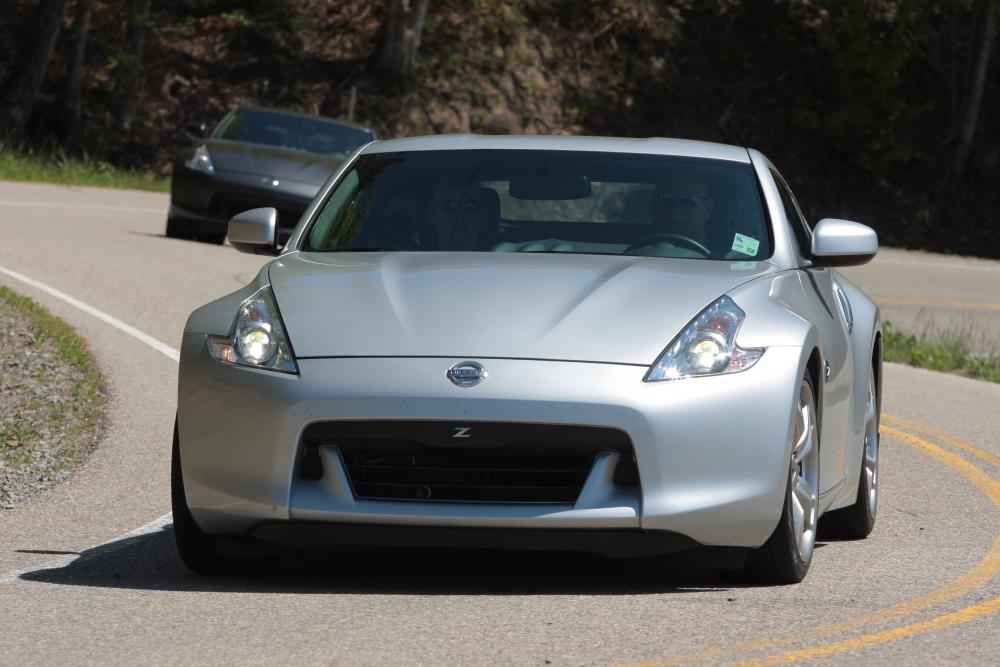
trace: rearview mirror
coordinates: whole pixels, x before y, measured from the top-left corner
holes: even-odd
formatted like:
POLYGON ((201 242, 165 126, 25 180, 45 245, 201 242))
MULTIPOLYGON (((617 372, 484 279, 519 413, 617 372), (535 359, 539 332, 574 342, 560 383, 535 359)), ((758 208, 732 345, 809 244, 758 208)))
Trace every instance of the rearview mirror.
POLYGON ((277 212, 275 208, 258 208, 240 213, 231 219, 228 226, 228 239, 231 245, 241 252, 253 254, 277 254, 276 234, 277 230, 277 212))
POLYGON ((811 254, 814 264, 821 266, 851 266, 865 264, 875 256, 878 250, 877 233, 871 228, 856 222, 838 219, 824 218, 813 229, 811 254))
POLYGON ((514 199, 529 200, 564 200, 583 199, 591 196, 591 185, 587 178, 583 175, 563 173, 545 176, 532 176, 515 178, 509 183, 508 192, 514 199))

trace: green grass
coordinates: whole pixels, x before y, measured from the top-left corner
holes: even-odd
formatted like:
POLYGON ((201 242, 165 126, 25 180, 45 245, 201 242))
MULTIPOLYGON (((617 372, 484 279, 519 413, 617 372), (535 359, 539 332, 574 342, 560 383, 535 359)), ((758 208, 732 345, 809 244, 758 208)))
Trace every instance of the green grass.
POLYGON ((169 179, 160 178, 151 172, 137 171, 116 168, 108 163, 85 157, 80 158, 70 157, 60 152, 46 153, 32 153, 0 147, 0 180, 25 181, 152 191, 167 192, 170 186, 169 179))
POLYGON ((1000 383, 1000 354, 996 351, 985 353, 972 352, 967 342, 969 335, 959 331, 949 331, 938 333, 925 333, 919 336, 899 331, 893 328, 890 322, 886 322, 883 334, 883 352, 885 361, 896 362, 938 371, 959 373, 974 378, 1000 383))
POLYGON ((0 447, 16 448, 40 436, 37 430, 15 422, 6 428, 0 427, 0 447))
MULTIPOLYGON (((53 315, 29 298, 20 295, 0 284, 0 301, 4 301, 29 323, 35 337, 35 344, 50 340, 55 347, 59 360, 76 368, 81 373, 72 388, 73 404, 68 408, 74 412, 79 421, 70 433, 70 442, 85 438, 93 432, 102 416, 107 394, 104 382, 98 370, 96 361, 83 340, 70 325, 53 315)), ((0 428, 0 446, 14 447, 38 437, 38 432, 15 422, 6 429, 0 428)), ((72 464, 85 453, 84 444, 66 447, 55 467, 60 468, 72 464)), ((49 410, 48 419, 54 422, 63 420, 67 407, 58 404, 49 410)))

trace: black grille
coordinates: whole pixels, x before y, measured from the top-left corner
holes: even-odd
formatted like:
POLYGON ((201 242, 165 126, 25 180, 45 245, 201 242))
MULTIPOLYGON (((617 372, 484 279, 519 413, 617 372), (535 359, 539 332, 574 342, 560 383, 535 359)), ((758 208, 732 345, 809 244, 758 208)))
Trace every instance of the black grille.
POLYGON ((228 195, 220 194, 214 196, 210 202, 209 213, 216 217, 227 219, 237 214, 251 209, 263 207, 275 207, 278 212, 278 227, 283 228, 291 228, 295 226, 305 209, 305 206, 299 207, 263 197, 258 198, 248 197, 235 197, 228 195))
POLYGON ((355 498, 378 500, 549 503, 575 503, 599 452, 616 451, 622 455, 615 482, 632 486, 634 462, 630 440, 622 431, 607 428, 529 424, 433 422, 327 422, 309 426, 304 437, 306 445, 301 473, 308 477, 322 475, 315 449, 324 444, 339 448, 355 498))

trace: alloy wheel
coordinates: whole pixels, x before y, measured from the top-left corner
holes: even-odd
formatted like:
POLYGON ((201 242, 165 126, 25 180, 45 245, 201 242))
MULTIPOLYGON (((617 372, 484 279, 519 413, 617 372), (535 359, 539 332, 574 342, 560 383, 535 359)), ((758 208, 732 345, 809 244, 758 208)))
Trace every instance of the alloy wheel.
POLYGON ((815 402, 812 390, 808 383, 803 383, 800 392, 798 407, 798 416, 794 433, 794 444, 792 449, 790 477, 792 521, 792 526, 799 556, 804 563, 809 563, 815 545, 818 509, 818 457, 819 453, 816 420, 815 402))
POLYGON ((878 466, 879 444, 877 404, 875 393, 874 378, 870 376, 868 386, 868 396, 866 409, 864 462, 868 507, 871 517, 875 517, 877 511, 878 491, 878 466))

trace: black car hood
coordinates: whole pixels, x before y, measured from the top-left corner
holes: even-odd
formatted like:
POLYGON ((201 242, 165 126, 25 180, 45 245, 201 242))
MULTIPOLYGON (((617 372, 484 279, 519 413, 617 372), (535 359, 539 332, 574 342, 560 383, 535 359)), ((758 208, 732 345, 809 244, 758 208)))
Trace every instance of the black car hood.
POLYGON ((209 139, 205 143, 215 169, 219 171, 252 174, 279 179, 293 180, 321 186, 341 163, 339 159, 306 152, 258 144, 215 139, 209 139))

